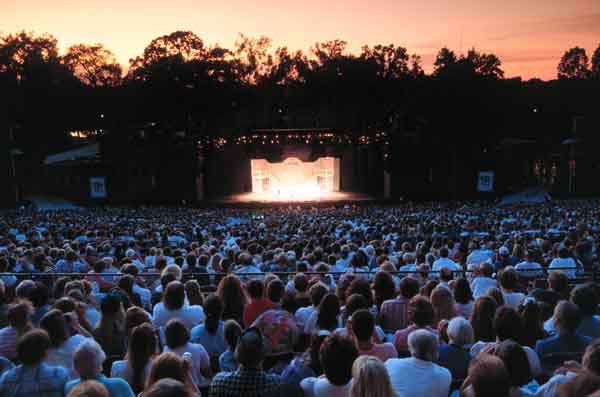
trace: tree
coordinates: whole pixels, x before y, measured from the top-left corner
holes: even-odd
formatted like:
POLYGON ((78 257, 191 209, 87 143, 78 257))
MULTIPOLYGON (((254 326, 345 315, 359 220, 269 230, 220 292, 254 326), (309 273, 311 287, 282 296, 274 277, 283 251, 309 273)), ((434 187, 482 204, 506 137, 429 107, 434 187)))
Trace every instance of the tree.
POLYGON ((497 56, 493 54, 480 53, 473 48, 467 52, 467 56, 462 58, 465 61, 469 63, 475 73, 480 76, 489 77, 502 78, 504 74, 503 70, 500 68, 501 62, 497 56))
POLYGON ((240 33, 239 38, 235 43, 234 58, 234 64, 239 80, 248 84, 257 84, 261 78, 269 74, 274 65, 272 55, 268 53, 271 46, 271 39, 265 36, 257 38, 250 38, 240 33))
POLYGON ((563 79, 580 79, 587 78, 590 72, 588 68, 589 60, 587 55, 585 49, 578 47, 573 47, 564 53, 558 66, 558 78, 563 79))
POLYGON ((316 62, 318 66, 323 66, 329 61, 333 59, 338 59, 342 57, 346 47, 347 42, 343 40, 335 39, 336 40, 326 41, 321 43, 317 42, 314 47, 311 48, 311 54, 316 58, 316 62))
POLYGON ((204 43, 200 37, 190 31, 177 31, 166 35, 161 36, 152 40, 148 46, 144 50, 143 55, 130 60, 130 68, 134 70, 143 67, 147 66, 164 58, 171 57, 179 58, 184 62, 205 57, 207 52, 204 47, 204 43))
POLYGON ((443 47, 438 53, 434 62, 434 75, 438 75, 446 70, 456 64, 457 60, 455 53, 446 47, 443 47))
POLYGON ((412 54, 410 58, 410 64, 411 64, 409 72, 410 75, 415 78, 420 77, 424 75, 424 72, 421 64, 422 64, 421 56, 420 56, 416 54, 412 54))
POLYGON ((591 71, 594 78, 599 79, 600 79, 600 44, 599 44, 592 57, 592 66, 591 71))
POLYGON ((384 78, 390 78, 394 79, 408 74, 409 69, 408 64, 409 56, 405 47, 396 47, 392 44, 388 45, 377 45, 372 48, 366 45, 362 47, 361 59, 362 59, 368 62, 374 62, 377 67, 377 76, 384 78))
POLYGON ((113 53, 101 44, 90 45, 80 44, 76 44, 69 48, 67 54, 63 57, 63 61, 80 81, 87 85, 92 87, 109 86, 115 86, 120 83, 122 70, 113 53))
POLYGON ((57 40, 51 35, 34 36, 32 32, 21 31, 15 34, 10 34, 0 38, 0 73, 6 73, 10 75, 18 81, 24 80, 31 76, 30 71, 37 66, 44 64, 59 64, 57 40))

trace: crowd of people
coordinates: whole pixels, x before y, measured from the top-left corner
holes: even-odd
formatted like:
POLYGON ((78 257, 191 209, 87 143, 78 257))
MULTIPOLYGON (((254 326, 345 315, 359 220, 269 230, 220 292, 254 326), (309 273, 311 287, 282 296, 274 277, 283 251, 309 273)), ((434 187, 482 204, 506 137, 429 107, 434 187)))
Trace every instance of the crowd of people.
POLYGON ((600 201, 555 201, 535 206, 499 207, 489 203, 407 203, 395 206, 284 206, 260 209, 197 209, 180 207, 102 208, 45 212, 7 212, 0 214, 0 397, 125 397, 274 396, 299 397, 444 397, 449 395, 483 397, 565 397, 600 396, 600 289, 595 282, 600 252, 600 201))

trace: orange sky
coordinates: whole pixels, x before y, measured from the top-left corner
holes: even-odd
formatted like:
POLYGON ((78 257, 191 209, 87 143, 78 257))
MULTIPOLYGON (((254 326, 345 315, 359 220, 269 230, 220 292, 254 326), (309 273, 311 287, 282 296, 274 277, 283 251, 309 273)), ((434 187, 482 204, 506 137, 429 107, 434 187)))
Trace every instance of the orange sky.
POLYGON ((139 54, 153 38, 177 30, 192 30, 208 44, 218 43, 224 46, 232 46, 239 32, 249 36, 268 35, 276 44, 306 50, 315 42, 338 38, 348 41, 350 50, 357 52, 363 44, 392 43, 403 46, 423 57, 425 70, 429 71, 436 52, 444 45, 459 52, 474 46, 482 51, 495 52, 501 59, 507 76, 554 78, 558 61, 566 49, 576 45, 586 48, 589 56, 600 43, 600 0, 343 0, 244 0, 165 0, 0 0, 0 33, 8 33, 23 29, 51 33, 57 38, 62 49, 76 43, 102 43, 114 52, 122 63, 139 54))

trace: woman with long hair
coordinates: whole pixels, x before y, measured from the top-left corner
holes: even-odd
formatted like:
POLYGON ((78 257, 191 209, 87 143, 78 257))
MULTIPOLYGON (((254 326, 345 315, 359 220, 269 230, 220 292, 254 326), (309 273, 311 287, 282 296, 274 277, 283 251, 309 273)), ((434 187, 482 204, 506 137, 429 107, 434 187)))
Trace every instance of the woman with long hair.
POLYGON ((113 292, 103 297, 100 305, 101 311, 101 317, 96 327, 93 332, 94 339, 98 342, 107 356, 117 356, 122 357, 126 350, 126 336, 124 328, 124 316, 123 307, 119 296, 113 292))
POLYGON ((519 343, 524 346, 528 346, 534 349, 537 341, 546 338, 549 334, 544 330, 541 310, 539 304, 533 298, 526 298, 520 306, 519 311, 522 320, 521 335, 519 339, 519 343))
POLYGON ((393 278, 390 273, 384 271, 380 271, 375 274, 373 282, 373 287, 375 298, 375 303, 378 312, 383 302, 387 300, 394 299, 396 295, 396 286, 393 278))
POLYGON ((175 280, 168 283, 164 292, 162 301, 155 305, 153 312, 153 322, 156 327, 164 327, 169 320, 177 318, 184 322, 184 323, 189 330, 194 326, 202 322, 205 318, 204 310, 201 306, 185 305, 185 286, 179 281, 175 280))
POLYGON ((434 309, 434 328, 437 327, 438 323, 443 320, 448 320, 452 319, 455 315, 455 311, 454 306, 455 302, 451 292, 448 288, 442 287, 437 287, 432 291, 430 299, 434 309))
POLYGON ((476 300, 474 306, 470 321, 473 328, 475 341, 492 342, 496 340, 496 336, 493 325, 493 320, 497 306, 496 302, 492 297, 486 296, 482 296, 476 300))
POLYGON ((212 294, 206 300, 204 304, 204 310, 206 315, 206 319, 204 323, 196 326, 191 331, 191 342, 200 344, 206 349, 212 360, 216 359, 228 348, 224 336, 224 323, 221 319, 223 312, 223 304, 220 298, 216 295, 212 294))
POLYGON ((197 396, 201 395, 193 381, 191 373, 192 367, 192 363, 186 359, 180 357, 173 353, 168 352, 164 352, 157 357, 153 362, 146 383, 145 390, 149 390, 159 380, 167 378, 176 380, 185 384, 187 388, 193 395, 197 396))
POLYGON ((30 316, 33 311, 32 305, 26 300, 18 301, 8 306, 8 326, 0 329, 0 357, 4 357, 10 360, 15 360, 17 357, 17 342, 21 336, 33 328, 33 326, 29 319, 30 316))
POLYGON ((222 319, 224 320, 233 319, 242 325, 243 321, 243 316, 244 308, 247 302, 247 298, 240 279, 236 276, 231 274, 223 278, 218 285, 216 293, 223 303, 223 312, 222 319))
POLYGON ((466 278, 460 278, 455 282, 454 289, 454 293, 455 307, 456 315, 461 316, 468 319, 470 317, 473 310, 474 301, 472 291, 469 283, 466 278))
POLYGON ((335 294, 329 293, 323 297, 316 312, 312 314, 310 318, 309 318, 305 327, 305 333, 310 334, 308 335, 316 334, 323 330, 331 332, 340 327, 341 327, 341 321, 339 300, 335 294))
POLYGON ((155 331, 151 324, 145 323, 134 327, 129 337, 129 343, 127 353, 125 359, 113 362, 111 370, 111 377, 116 377, 125 379, 130 385, 136 394, 142 391, 151 366, 152 359, 156 353, 157 349, 157 339, 155 331))
POLYGON ((352 397, 395 397, 395 393, 392 387, 388 373, 382 361, 376 357, 370 356, 359 356, 354 362, 352 369, 353 382, 350 395, 352 397))

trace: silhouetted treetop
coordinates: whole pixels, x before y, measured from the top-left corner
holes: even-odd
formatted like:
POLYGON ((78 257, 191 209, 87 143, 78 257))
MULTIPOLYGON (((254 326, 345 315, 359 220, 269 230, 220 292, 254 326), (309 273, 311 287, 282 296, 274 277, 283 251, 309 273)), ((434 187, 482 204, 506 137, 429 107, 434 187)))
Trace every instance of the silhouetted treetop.
POLYGON ((87 85, 92 87, 109 86, 115 86, 121 83, 121 78, 122 70, 113 53, 101 44, 90 45, 80 44, 76 44, 69 48, 67 54, 63 57, 63 61, 80 81, 87 85))
POLYGON ((573 47, 564 53, 558 65, 558 78, 564 78, 573 79, 571 78, 581 79, 589 77, 589 60, 587 55, 585 49, 578 47, 573 47))

